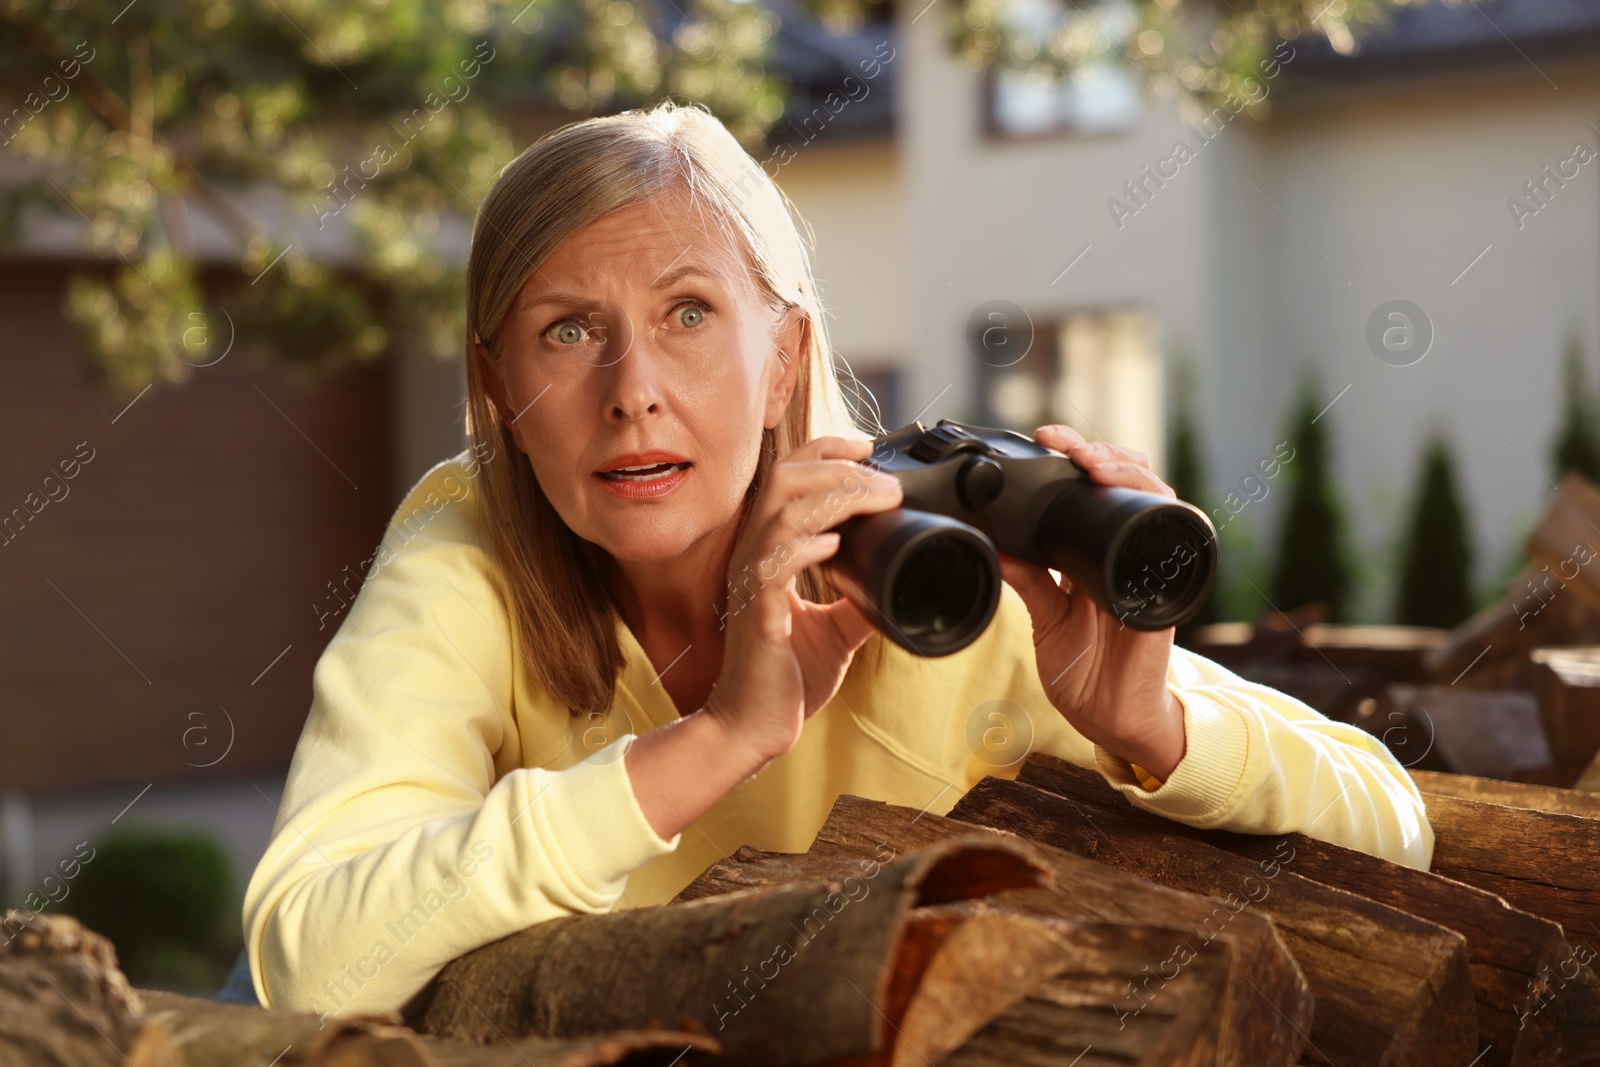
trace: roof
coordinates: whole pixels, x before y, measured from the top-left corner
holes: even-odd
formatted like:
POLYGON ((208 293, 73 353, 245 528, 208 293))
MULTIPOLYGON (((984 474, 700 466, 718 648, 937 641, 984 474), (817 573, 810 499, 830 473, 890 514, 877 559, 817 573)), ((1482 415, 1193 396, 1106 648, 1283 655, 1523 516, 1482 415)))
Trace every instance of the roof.
POLYGON ((852 139, 892 135, 898 48, 893 21, 869 21, 856 31, 838 36, 828 31, 795 0, 766 0, 766 6, 777 15, 781 23, 769 46, 768 69, 787 83, 788 91, 784 114, 775 122, 768 139, 775 145, 787 143, 792 149, 812 139, 852 139))
POLYGON ((1491 67, 1518 65, 1539 69, 1539 61, 1600 56, 1600 5, 1587 0, 1436 0, 1390 11, 1387 26, 1373 26, 1357 33, 1357 51, 1341 56, 1320 35, 1294 42, 1298 54, 1287 72, 1298 86, 1393 79, 1459 71, 1475 74, 1491 67))

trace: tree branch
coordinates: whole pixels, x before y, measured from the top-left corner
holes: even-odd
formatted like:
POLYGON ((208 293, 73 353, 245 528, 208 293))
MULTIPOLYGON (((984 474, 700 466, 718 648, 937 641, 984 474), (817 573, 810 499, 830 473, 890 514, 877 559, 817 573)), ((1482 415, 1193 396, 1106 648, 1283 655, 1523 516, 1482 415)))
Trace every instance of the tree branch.
MULTIPOLYGON (((180 186, 177 192, 191 194, 198 205, 221 226, 247 245, 266 235, 265 228, 235 207, 228 199, 165 139, 156 134, 153 128, 135 133, 130 109, 117 94, 80 63, 81 88, 90 107, 107 125, 131 136, 146 136, 150 144, 160 146, 174 160, 173 173, 180 186)), ((33 46, 54 63, 78 62, 52 33, 31 19, 13 11, 7 17, 33 46)))

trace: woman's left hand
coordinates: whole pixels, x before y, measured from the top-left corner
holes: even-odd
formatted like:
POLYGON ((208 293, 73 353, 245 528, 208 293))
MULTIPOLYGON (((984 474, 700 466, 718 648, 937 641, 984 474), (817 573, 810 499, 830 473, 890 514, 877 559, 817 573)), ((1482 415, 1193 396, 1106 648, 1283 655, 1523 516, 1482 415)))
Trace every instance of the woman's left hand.
MULTIPOLYGON (((1075 591, 1064 574, 1059 585, 1046 570, 1000 550, 1003 578, 1018 591, 1032 617, 1037 669, 1045 691, 1055 706, 1085 738, 1164 781, 1180 762, 1186 747, 1183 708, 1165 685, 1175 630, 1141 631, 1128 628, 1083 593, 1075 591)), ((1175 492, 1155 475, 1145 454, 1103 442, 1087 442, 1076 430, 1060 425, 1046 425, 1035 430, 1035 442, 1064 453, 1097 484, 1135 489, 1176 498, 1175 492)))

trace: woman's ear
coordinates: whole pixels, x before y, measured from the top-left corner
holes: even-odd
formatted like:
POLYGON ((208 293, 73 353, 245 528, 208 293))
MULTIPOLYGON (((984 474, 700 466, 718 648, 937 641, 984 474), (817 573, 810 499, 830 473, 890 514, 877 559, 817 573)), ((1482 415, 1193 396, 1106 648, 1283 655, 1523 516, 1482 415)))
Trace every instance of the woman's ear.
POLYGON ((490 360, 488 348, 474 331, 472 338, 472 357, 478 360, 478 365, 485 390, 491 403, 495 409, 501 423, 509 427, 514 441, 521 447, 516 427, 511 425, 512 413, 505 391, 504 382, 497 366, 490 360))
POLYGON ((798 382, 799 364, 804 352, 809 328, 809 319, 801 308, 791 304, 785 311, 785 316, 774 338, 776 361, 769 389, 763 425, 769 430, 780 424, 798 382))

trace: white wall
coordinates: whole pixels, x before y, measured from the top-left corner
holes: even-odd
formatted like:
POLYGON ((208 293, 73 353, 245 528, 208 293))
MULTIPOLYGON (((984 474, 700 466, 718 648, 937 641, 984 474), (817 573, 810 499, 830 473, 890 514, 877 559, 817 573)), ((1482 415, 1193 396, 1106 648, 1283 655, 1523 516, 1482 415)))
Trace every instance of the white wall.
POLYGON ((1561 88, 1558 92, 1534 69, 1468 86, 1396 88, 1351 99, 1285 107, 1245 136, 1230 164, 1237 175, 1216 175, 1212 206, 1224 234, 1214 261, 1218 372, 1209 429, 1225 468, 1252 463, 1258 441, 1274 440, 1306 364, 1319 369, 1326 399, 1352 386, 1324 418, 1334 436, 1337 464, 1365 564, 1376 568, 1366 610, 1382 617, 1390 608, 1392 549, 1403 524, 1425 438, 1435 426, 1453 440, 1472 521, 1481 581, 1499 573, 1542 507, 1555 473, 1548 454, 1559 421, 1562 355, 1568 329, 1581 331, 1594 380, 1600 328, 1600 203, 1595 194, 1600 161, 1590 162, 1520 232, 1506 204, 1543 167, 1568 156, 1576 140, 1600 149, 1595 91, 1600 78, 1541 64, 1561 88), (1393 367, 1375 358, 1365 339, 1368 318, 1380 304, 1399 297, 1417 303, 1431 319, 1436 336, 1426 357, 1412 366, 1393 367), (1282 216, 1243 181, 1253 180, 1282 216))
POLYGON ((900 92, 907 207, 906 243, 912 296, 906 328, 913 354, 909 405, 912 412, 952 385, 925 418, 963 417, 974 404, 975 358, 965 347, 966 321, 975 308, 993 298, 1013 301, 1038 322, 1081 310, 1129 306, 1149 313, 1158 325, 1157 344, 1165 349, 1199 349, 1204 339, 1206 309, 1199 280, 1205 252, 1204 170, 1214 164, 1205 150, 1155 193, 1146 207, 1119 227, 1106 203, 1143 168, 1168 154, 1179 127, 1173 111, 1159 102, 1133 130, 1123 133, 1004 142, 982 138, 979 79, 945 54, 937 11, 913 22, 914 12, 904 13, 901 23, 904 56, 900 92))
POLYGON ((797 148, 794 159, 780 166, 775 159, 766 166, 814 236, 813 263, 832 344, 857 370, 901 361, 905 356, 907 301, 906 250, 894 234, 905 226, 903 183, 895 144, 887 139, 830 146, 822 142, 797 148))

